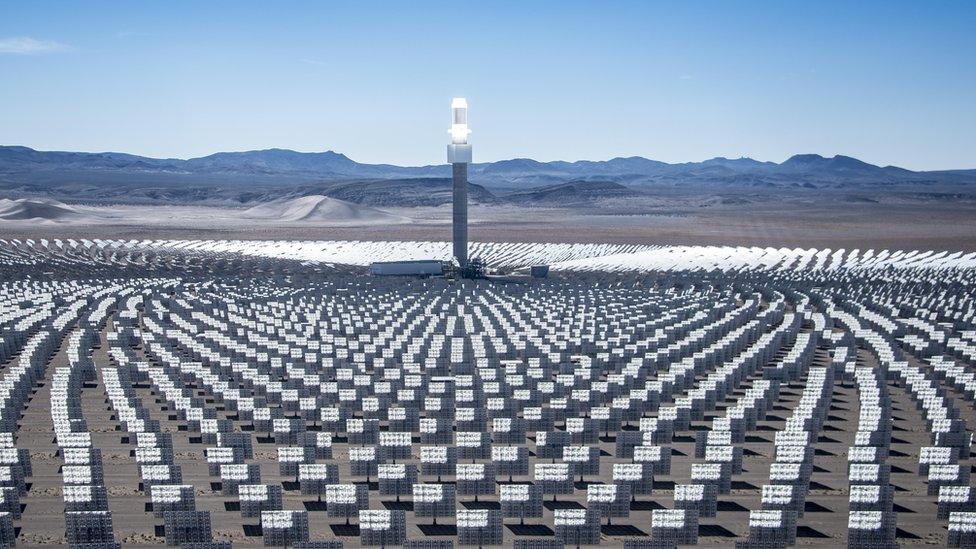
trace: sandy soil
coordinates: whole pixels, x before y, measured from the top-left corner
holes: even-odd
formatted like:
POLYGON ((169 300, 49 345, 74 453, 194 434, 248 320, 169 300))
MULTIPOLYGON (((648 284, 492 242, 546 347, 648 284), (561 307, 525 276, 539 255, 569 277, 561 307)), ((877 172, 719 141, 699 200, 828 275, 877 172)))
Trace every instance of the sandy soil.
MULTIPOLYGON (((782 202, 725 206, 689 206, 680 204, 642 209, 636 214, 622 208, 583 210, 576 208, 537 208, 472 206, 470 235, 471 241, 592 242, 655 244, 722 245, 895 249, 976 250, 976 204, 897 204, 836 204, 823 207, 813 204, 782 202)), ((265 220, 240 220, 240 210, 226 208, 176 206, 121 206, 97 208, 101 217, 97 221, 76 223, 42 223, 35 221, 0 221, 0 237, 25 238, 92 237, 96 238, 317 239, 402 240, 448 240, 450 236, 450 207, 389 209, 391 213, 415 220, 409 224, 331 225, 327 222, 278 223, 265 220)))

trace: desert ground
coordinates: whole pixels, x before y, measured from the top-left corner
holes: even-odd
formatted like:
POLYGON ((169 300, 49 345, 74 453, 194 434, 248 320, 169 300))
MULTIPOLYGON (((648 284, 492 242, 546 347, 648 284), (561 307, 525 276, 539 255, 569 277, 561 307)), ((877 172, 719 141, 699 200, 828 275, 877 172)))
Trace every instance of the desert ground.
MULTIPOLYGON (((469 235, 472 241, 496 242, 624 243, 628 244, 765 246, 778 247, 976 251, 976 203, 855 203, 833 202, 822 206, 812 201, 755 203, 736 205, 704 205, 674 200, 631 207, 623 203, 596 207, 528 207, 477 205, 471 206, 469 235)), ((246 217, 246 210, 223 207, 191 206, 75 205, 71 206, 83 214, 68 220, 28 219, 0 220, 0 237, 23 238, 55 238, 76 237, 139 239, 166 238, 293 240, 410 240, 433 241, 450 239, 450 206, 430 207, 386 208, 383 218, 290 220, 246 217)))

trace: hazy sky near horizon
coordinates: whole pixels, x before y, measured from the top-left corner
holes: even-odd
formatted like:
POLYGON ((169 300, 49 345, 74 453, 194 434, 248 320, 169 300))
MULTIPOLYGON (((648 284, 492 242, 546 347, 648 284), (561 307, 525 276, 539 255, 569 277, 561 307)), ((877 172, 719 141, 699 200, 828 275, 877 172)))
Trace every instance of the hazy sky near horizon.
POLYGON ((693 2, 244 2, 61 2, 0 0, 0 143, 49 150, 116 151, 159 157, 194 157, 215 152, 279 147, 305 151, 335 150, 361 162, 411 165, 444 163, 451 96, 467 96, 476 162, 528 156, 540 160, 604 159, 636 155, 671 162, 743 156, 780 162, 794 153, 846 154, 880 165, 892 164, 914 169, 976 168, 976 2, 821 1, 693 2))

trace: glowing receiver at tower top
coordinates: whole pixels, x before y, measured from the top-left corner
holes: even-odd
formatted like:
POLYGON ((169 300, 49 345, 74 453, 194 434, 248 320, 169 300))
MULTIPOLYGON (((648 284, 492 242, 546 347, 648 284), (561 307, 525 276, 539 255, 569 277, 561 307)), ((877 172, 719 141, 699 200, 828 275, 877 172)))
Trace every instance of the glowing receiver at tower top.
POLYGON ((472 151, 471 147, 467 142, 468 135, 471 133, 467 123, 467 102, 465 98, 454 98, 451 105, 452 111, 452 124, 448 132, 451 136, 451 143, 448 147, 448 162, 452 164, 461 163, 471 163, 472 159, 472 151))

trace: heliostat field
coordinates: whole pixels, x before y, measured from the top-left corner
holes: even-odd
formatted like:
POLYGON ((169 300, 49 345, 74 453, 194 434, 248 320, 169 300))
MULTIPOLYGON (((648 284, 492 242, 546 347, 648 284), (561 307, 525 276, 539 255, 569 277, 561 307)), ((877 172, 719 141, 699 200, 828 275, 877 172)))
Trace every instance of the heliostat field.
POLYGON ((195 547, 511 546, 528 548, 598 545, 638 548, 689 545, 747 548, 930 545, 971 548, 976 542, 976 495, 972 489, 971 429, 976 421, 976 254, 915 251, 473 243, 469 254, 512 274, 494 281, 370 277, 365 266, 374 261, 447 257, 449 242, 6 240, 0 242, 0 544, 21 546, 128 547, 160 545, 195 547), (540 262, 551 266, 550 278, 535 279, 518 274, 540 262))

